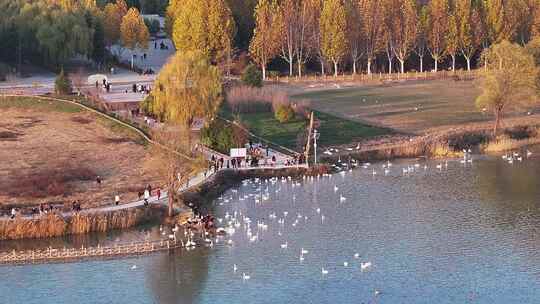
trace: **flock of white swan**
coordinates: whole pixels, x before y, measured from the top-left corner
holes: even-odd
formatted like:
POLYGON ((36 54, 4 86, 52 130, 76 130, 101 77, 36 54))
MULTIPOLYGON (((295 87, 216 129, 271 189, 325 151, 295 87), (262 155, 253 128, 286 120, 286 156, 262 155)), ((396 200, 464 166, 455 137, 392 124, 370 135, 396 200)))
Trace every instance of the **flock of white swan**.
MULTIPOLYGON (((430 163, 418 163, 394 164, 390 161, 382 162, 377 164, 361 163, 353 159, 346 162, 340 160, 332 166, 340 173, 335 175, 327 174, 316 176, 304 176, 300 179, 295 179, 291 177, 271 178, 267 179, 255 178, 243 181, 241 186, 242 192, 237 188, 218 198, 215 202, 219 206, 228 205, 232 211, 228 211, 220 217, 216 217, 219 234, 213 238, 207 233, 202 234, 201 242, 210 247, 220 243, 233 250, 237 242, 245 241, 248 245, 266 240, 266 234, 270 233, 269 228, 277 234, 276 238, 282 241, 276 249, 296 256, 299 263, 307 263, 310 253, 308 244, 291 244, 287 238, 289 233, 294 233, 294 227, 316 220, 321 225, 325 224, 325 216, 318 205, 311 210, 303 210, 304 214, 299 213, 295 214, 292 210, 273 211, 257 219, 250 218, 247 214, 249 210, 263 206, 268 207, 277 196, 284 184, 292 190, 292 203, 297 199, 295 190, 304 191, 301 187, 303 183, 313 182, 320 179, 327 179, 328 183, 332 184, 332 178, 346 178, 347 173, 356 168, 363 170, 367 174, 377 175, 402 174, 406 176, 422 171, 433 170, 441 172, 449 167, 449 162, 460 163, 466 166, 472 163, 474 159, 470 150, 464 150, 462 159, 430 163), (243 206, 246 211, 242 212, 239 206, 243 206), (295 248, 300 248, 297 252, 295 248)), ((375 266, 357 252, 351 255, 351 261, 345 260, 338 266, 350 269, 356 268, 361 272, 368 272, 375 266)), ((245 282, 251 279, 251 274, 237 261, 231 267, 231 274, 245 282)), ((502 159, 511 164, 522 161, 533 154, 528 150, 522 154, 515 152, 503 155, 502 159)), ((348 200, 340 191, 337 183, 333 183, 333 191, 336 198, 336 203, 344 203, 348 200)), ((194 239, 194 233, 185 232, 186 241, 184 246, 189 249, 197 245, 194 239)), ((339 271, 337 266, 335 270, 319 263, 321 277, 325 280, 331 271, 339 271)), ((160 227, 163 235, 167 234, 164 228, 160 227)), ((176 234, 178 228, 174 227, 172 232, 176 234)), ((375 290, 377 296, 381 291, 375 290)))

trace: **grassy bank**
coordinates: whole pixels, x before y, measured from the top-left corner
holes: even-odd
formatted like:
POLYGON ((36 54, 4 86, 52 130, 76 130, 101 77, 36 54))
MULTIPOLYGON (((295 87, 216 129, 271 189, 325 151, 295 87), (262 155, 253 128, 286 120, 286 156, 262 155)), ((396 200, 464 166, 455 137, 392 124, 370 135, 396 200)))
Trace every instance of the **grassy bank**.
POLYGON ((475 98, 480 93, 474 81, 437 80, 439 81, 430 81, 395 83, 383 85, 369 85, 338 89, 313 91, 293 96, 297 99, 310 100, 310 106, 319 111, 332 114, 337 116, 371 123, 377 126, 384 126, 396 130, 409 133, 421 133, 425 130, 442 126, 489 120, 492 116, 482 114, 475 106, 475 98))
POLYGON ((84 111, 82 108, 72 104, 64 102, 51 100, 45 100, 37 98, 27 97, 5 97, 0 95, 0 109, 4 110, 7 109, 17 109, 28 110, 53 112, 68 113, 79 113, 84 111))
MULTIPOLYGON (((274 116, 273 112, 264 112, 260 113, 245 113, 240 116, 243 124, 254 134, 265 139, 290 149, 300 151, 303 147, 298 146, 299 138, 307 132, 308 122, 304 117, 297 116, 291 121, 284 123, 280 123, 274 116)), ((351 120, 345 119, 329 114, 315 111, 315 116, 321 125, 317 128, 321 135, 319 142, 320 146, 338 145, 351 143, 351 142, 383 135, 387 135, 393 133, 388 129, 375 127, 351 120)), ((225 109, 221 113, 222 116, 228 119, 234 119, 229 110, 225 109)))

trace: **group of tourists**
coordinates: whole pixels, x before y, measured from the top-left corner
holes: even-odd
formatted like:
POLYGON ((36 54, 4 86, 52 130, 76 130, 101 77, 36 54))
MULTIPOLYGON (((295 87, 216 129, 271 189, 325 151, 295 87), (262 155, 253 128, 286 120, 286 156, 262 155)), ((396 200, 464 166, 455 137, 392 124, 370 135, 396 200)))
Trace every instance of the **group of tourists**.
MULTIPOLYGON (((164 50, 168 50, 169 48, 169 46, 162 41, 159 44, 159 49, 164 50)), ((156 40, 154 43, 154 49, 158 49, 158 44, 156 40)))
MULTIPOLYGON (((108 79, 104 78, 102 80, 101 86, 102 90, 108 93, 111 91, 111 83, 106 80, 108 79)), ((100 85, 99 81, 96 81, 95 84, 96 89, 99 89, 100 85)))
MULTIPOLYGON (((139 199, 143 198, 144 202, 144 206, 148 206, 149 205, 149 201, 152 194, 152 188, 150 184, 148 184, 143 190, 138 192, 138 197, 139 199)), ((156 191, 157 196, 158 200, 161 198, 161 190, 158 188, 156 191)))
MULTIPOLYGON (((149 85, 138 84, 134 83, 133 85, 132 83, 132 92, 135 93, 140 93, 147 94, 147 95, 151 93, 151 86, 149 85)), ((126 92, 127 94, 127 89, 126 92)))

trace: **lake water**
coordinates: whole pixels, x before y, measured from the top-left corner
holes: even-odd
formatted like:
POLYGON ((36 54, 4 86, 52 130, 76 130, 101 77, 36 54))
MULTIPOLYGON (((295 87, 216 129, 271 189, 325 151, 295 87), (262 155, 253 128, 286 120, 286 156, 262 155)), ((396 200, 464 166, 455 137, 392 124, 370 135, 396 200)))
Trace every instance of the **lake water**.
MULTIPOLYGON (((540 149, 529 158, 512 164, 498 157, 480 157, 469 163, 429 161, 419 161, 414 173, 403 174, 403 168, 418 163, 414 160, 395 162, 386 176, 379 164, 330 177, 287 181, 250 180, 227 192, 214 202, 213 211, 219 219, 236 212, 239 225, 233 235, 222 238, 213 247, 116 260, 102 260, 73 263, 0 267, 0 303, 299 303, 540 303, 540 149), (246 216, 250 218, 251 240, 246 233, 246 216), (361 263, 368 263, 372 265, 361 270, 361 263), (257 222, 263 222, 268 228, 258 227, 257 222), (300 260, 302 248, 307 251, 300 260), (231 239, 233 246, 224 244, 231 239)), ((149 232, 146 226, 129 232, 106 235, 83 242, 113 242, 119 239, 140 239, 149 232)), ((28 241, 0 243, 2 249, 28 246, 28 241)), ((68 243, 78 245, 82 241, 67 239, 68 243)))

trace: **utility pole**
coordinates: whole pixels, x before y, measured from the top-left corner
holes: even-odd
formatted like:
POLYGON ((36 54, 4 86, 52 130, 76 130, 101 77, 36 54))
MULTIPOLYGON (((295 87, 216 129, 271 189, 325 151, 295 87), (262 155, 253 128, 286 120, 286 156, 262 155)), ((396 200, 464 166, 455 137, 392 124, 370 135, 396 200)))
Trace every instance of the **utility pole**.
POLYGON ((314 123, 314 113, 312 112, 311 111, 310 120, 308 131, 308 136, 306 144, 305 153, 305 158, 306 164, 309 164, 309 156, 311 141, 312 132, 314 123))
POLYGON ((314 164, 317 164, 317 139, 319 138, 320 134, 315 128, 314 132, 314 136, 313 134, 314 140, 314 164))

